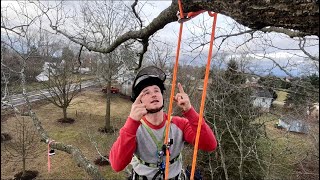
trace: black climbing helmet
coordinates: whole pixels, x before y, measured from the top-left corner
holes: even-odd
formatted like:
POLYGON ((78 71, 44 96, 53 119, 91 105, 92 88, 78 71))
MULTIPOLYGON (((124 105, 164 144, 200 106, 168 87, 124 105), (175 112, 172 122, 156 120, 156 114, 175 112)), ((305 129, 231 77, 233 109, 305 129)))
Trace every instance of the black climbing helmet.
POLYGON ((139 71, 135 78, 132 87, 132 91, 131 100, 133 103, 143 89, 146 87, 153 85, 157 85, 160 89, 162 94, 165 89, 164 84, 165 78, 166 80, 166 75, 162 70, 155 66, 149 66, 144 68, 139 71))

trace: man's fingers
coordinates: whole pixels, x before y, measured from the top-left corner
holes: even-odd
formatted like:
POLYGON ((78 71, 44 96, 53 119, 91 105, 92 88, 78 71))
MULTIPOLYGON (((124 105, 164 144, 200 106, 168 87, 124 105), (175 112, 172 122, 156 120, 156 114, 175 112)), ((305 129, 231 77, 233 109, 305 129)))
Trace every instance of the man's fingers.
POLYGON ((136 108, 145 108, 145 104, 141 103, 140 104, 136 104, 135 107, 136 108))
POLYGON ((184 93, 184 91, 182 86, 179 82, 178 84, 178 88, 180 93, 184 93))

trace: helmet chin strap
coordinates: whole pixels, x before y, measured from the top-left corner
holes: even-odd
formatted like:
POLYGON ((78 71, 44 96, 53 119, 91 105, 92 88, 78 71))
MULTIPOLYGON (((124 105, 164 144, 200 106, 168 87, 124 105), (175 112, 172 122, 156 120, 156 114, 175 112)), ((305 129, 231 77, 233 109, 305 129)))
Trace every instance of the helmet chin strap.
POLYGON ((147 109, 147 111, 149 114, 153 114, 158 112, 163 109, 164 105, 163 104, 160 108, 154 109, 147 109))

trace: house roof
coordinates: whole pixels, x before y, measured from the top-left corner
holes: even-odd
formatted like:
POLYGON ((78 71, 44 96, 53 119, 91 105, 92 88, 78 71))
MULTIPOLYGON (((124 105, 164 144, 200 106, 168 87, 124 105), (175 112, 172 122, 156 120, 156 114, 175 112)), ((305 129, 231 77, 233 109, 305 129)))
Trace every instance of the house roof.
POLYGON ((304 122, 301 118, 289 116, 285 116, 280 118, 279 119, 287 123, 294 122, 304 122))
POLYGON ((273 97, 273 95, 266 89, 259 88, 255 88, 253 92, 253 96, 258 97, 274 98, 273 97))

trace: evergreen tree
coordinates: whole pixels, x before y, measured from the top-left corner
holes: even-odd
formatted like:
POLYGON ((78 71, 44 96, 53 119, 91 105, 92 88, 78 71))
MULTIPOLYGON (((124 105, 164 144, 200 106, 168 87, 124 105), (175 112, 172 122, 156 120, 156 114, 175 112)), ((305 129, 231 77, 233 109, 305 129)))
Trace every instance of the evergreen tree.
POLYGON ((210 87, 209 94, 206 106, 206 120, 212 123, 214 128, 215 134, 217 138, 218 144, 217 150, 214 152, 216 157, 209 157, 201 156, 202 166, 207 168, 209 163, 211 170, 205 169, 205 176, 209 176, 209 175, 215 179, 263 179, 262 166, 257 158, 256 153, 258 153, 257 142, 261 133, 260 129, 260 125, 255 123, 255 120, 259 114, 257 110, 252 105, 250 96, 252 92, 251 92, 250 88, 244 86, 245 78, 242 74, 237 71, 238 67, 236 62, 232 60, 228 65, 228 69, 224 72, 216 73, 212 76, 214 80, 210 87))
POLYGON ((313 91, 314 87, 311 83, 311 82, 304 80, 300 80, 293 82, 291 87, 289 88, 289 92, 285 101, 285 106, 287 109, 294 110, 295 113, 301 115, 305 115, 307 107, 313 103, 314 102, 319 102, 319 95, 313 91))
POLYGON ((319 75, 318 75, 314 73, 314 74, 311 75, 307 77, 309 82, 315 87, 313 88, 319 89, 319 75))

